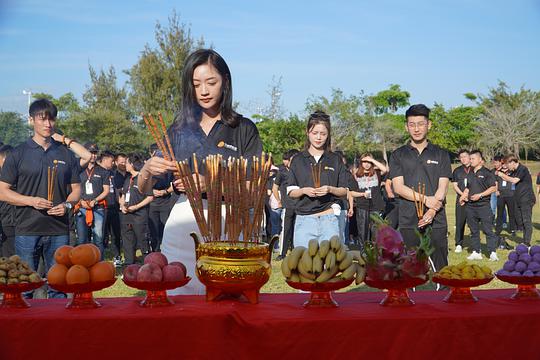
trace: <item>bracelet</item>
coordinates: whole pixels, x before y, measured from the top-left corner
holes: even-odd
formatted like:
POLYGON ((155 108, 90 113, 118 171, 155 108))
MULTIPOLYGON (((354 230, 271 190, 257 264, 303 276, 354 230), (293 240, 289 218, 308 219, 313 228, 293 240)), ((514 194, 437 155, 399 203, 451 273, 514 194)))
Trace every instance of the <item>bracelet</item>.
POLYGON ((66 147, 69 148, 70 148, 71 144, 75 141, 72 139, 70 139, 70 141, 66 143, 66 147))

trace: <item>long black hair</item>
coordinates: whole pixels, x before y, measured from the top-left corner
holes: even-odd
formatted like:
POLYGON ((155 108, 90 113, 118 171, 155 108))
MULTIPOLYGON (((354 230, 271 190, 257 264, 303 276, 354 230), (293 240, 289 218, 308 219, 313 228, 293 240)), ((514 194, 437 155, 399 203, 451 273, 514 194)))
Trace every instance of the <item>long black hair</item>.
POLYGON ((232 127, 237 127, 241 116, 233 110, 232 101, 232 84, 230 71, 224 59, 215 51, 211 49, 199 49, 188 56, 185 62, 182 73, 182 102, 181 107, 169 132, 173 134, 185 125, 194 125, 200 122, 202 115, 202 110, 197 100, 195 89, 193 83, 193 74, 195 69, 199 66, 205 64, 211 64, 218 72, 222 78, 222 82, 220 108, 221 117, 222 121, 232 127))

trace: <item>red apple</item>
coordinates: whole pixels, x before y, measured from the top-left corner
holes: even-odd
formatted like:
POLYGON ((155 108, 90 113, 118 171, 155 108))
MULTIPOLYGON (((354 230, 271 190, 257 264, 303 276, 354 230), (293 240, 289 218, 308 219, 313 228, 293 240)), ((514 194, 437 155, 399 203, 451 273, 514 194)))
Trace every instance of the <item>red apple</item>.
POLYGON ((187 270, 186 266, 182 263, 178 261, 173 262, 169 263, 169 265, 177 266, 181 267, 185 275, 186 273, 187 275, 187 270))
POLYGON ((125 279, 129 281, 137 281, 137 278, 138 272, 141 266, 137 264, 131 264, 124 269, 123 274, 124 279, 125 279))
POLYGON ((162 253, 158 252, 152 252, 147 255, 144 260, 144 264, 147 264, 152 263, 156 264, 161 268, 162 268, 168 264, 168 261, 166 257, 162 253))
POLYGON ((137 277, 137 281, 142 282, 158 282, 162 281, 162 272, 160 266, 154 263, 148 263, 141 266, 138 272, 137 277))
POLYGON ((185 273, 182 268, 182 267, 169 264, 162 269, 163 275, 163 281, 179 281, 184 279, 185 277, 185 273))

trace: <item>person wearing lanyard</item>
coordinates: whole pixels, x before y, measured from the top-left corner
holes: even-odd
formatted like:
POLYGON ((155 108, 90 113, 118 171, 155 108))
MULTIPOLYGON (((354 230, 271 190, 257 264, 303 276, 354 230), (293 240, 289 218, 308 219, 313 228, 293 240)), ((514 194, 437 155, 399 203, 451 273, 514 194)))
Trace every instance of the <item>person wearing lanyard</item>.
POLYGON ((536 199, 532 185, 532 178, 528 168, 519 162, 519 158, 515 155, 511 154, 504 157, 503 162, 512 173, 512 175, 508 175, 498 170, 495 174, 504 180, 516 185, 514 194, 516 211, 516 217, 521 219, 523 226, 523 242, 528 246, 530 246, 532 235, 532 209, 536 201, 536 199))
POLYGON ((126 162, 126 168, 129 174, 125 181, 120 199, 120 209, 122 214, 121 218, 123 247, 125 260, 124 265, 130 265, 136 262, 136 250, 139 248, 144 256, 149 253, 149 246, 147 237, 148 215, 148 206, 153 200, 153 194, 151 189, 145 192, 141 191, 140 184, 140 171, 144 164, 144 160, 139 154, 134 154, 129 156, 126 162))
POLYGON ((314 238, 318 241, 327 240, 334 236, 340 236, 339 221, 341 210, 339 199, 347 197, 348 178, 346 174, 346 169, 340 157, 336 154, 330 151, 331 137, 330 117, 322 111, 318 111, 310 115, 307 125, 307 137, 304 151, 294 157, 291 163, 290 176, 287 182, 287 191, 290 197, 297 200, 294 234, 294 245, 307 247, 310 240, 314 238), (314 172, 318 178, 319 184, 314 177, 314 172), (315 167, 315 172, 311 170, 315 167))
MULTIPOLYGON (((195 153, 200 164, 203 159, 212 154, 220 154, 226 159, 230 157, 238 158, 242 156, 250 161, 253 156, 261 157, 262 145, 257 128, 252 121, 235 112, 232 105, 232 82, 230 70, 222 57, 215 50, 201 49, 194 52, 187 57, 182 74, 182 108, 175 121, 168 130, 176 159, 192 161, 192 154, 195 153)), ((189 234, 193 232, 199 233, 193 212, 186 196, 182 194, 175 203, 164 229, 161 251, 170 261, 181 261, 187 267, 187 273, 192 279, 187 285, 169 292, 171 294, 204 294, 204 287, 195 274, 195 246, 189 234)), ((141 172, 139 186, 143 192, 151 190, 158 177, 168 176, 174 183, 176 191, 183 193, 181 181, 173 179, 172 175, 176 168, 174 162, 165 160, 161 157, 155 156, 146 162, 141 172)), ((199 166, 199 171, 205 170, 199 166)), ((202 178, 204 187, 204 176, 202 178)))
MULTIPOLYGON (((503 179, 499 176, 496 176, 497 184, 497 213, 495 233, 499 238, 499 249, 511 249, 511 247, 504 239, 501 235, 503 228, 503 224, 505 217, 505 211, 507 208, 508 220, 507 225, 508 223, 507 231, 514 236, 517 225, 515 218, 515 201, 514 197, 515 189, 513 184, 503 179)), ((508 175, 510 172, 506 164, 502 164, 501 168, 496 170, 508 175)))
POLYGON ((456 193, 455 212, 456 229, 455 230, 455 253, 461 253, 463 249, 463 242, 466 219, 466 204, 460 201, 460 197, 462 196, 463 192, 467 186, 467 176, 471 170, 470 163, 470 155, 468 150, 462 149, 458 151, 458 155, 461 165, 454 170, 452 174, 452 185, 456 193))
MULTIPOLYGON (((15 251, 33 270, 37 270, 39 259, 43 254, 46 273, 55 262, 54 253, 58 247, 69 244, 69 225, 67 213, 71 207, 79 201, 80 193, 79 162, 66 146, 52 138, 56 123, 57 107, 47 99, 37 99, 29 107, 29 122, 34 131, 33 136, 13 150, 6 159, 2 169, 0 180, 0 201, 4 201, 16 207, 15 218, 15 251)), ((65 297, 65 294, 49 289, 48 293, 49 297, 65 297)))
POLYGON ((370 153, 366 153, 355 159, 359 166, 354 173, 354 177, 358 185, 358 191, 351 191, 351 194, 355 200, 356 214, 356 220, 358 236, 357 244, 363 249, 366 241, 372 238, 370 228, 371 220, 370 218, 371 214, 382 214, 385 206, 381 191, 381 183, 382 175, 386 174, 387 170, 386 166, 380 162, 374 159, 370 153))
POLYGON ((459 200, 466 203, 467 223, 470 229, 473 251, 467 258, 469 260, 482 260, 482 255, 480 249, 480 226, 486 237, 487 245, 490 261, 498 261, 496 250, 498 244, 498 240, 492 229, 493 219, 490 202, 491 194, 496 191, 496 180, 494 174, 482 165, 484 160, 480 150, 474 150, 470 152, 470 156, 472 171, 467 176, 467 186, 459 200))
POLYGON ((100 249, 103 261, 104 253, 104 244, 103 240, 104 236, 105 211, 107 206, 106 199, 109 194, 109 175, 108 171, 96 164, 98 149, 97 145, 92 143, 86 143, 85 148, 93 154, 87 168, 80 173, 81 186, 81 199, 79 205, 79 211, 76 219, 77 235, 78 239, 77 244, 89 243, 89 231, 91 228, 91 242, 100 249))
POLYGON ((435 251, 431 256, 432 264, 436 271, 448 264, 448 257, 447 220, 444 206, 449 180, 452 174, 450 159, 448 152, 431 143, 427 139, 428 132, 432 124, 429 118, 430 109, 421 103, 410 107, 405 113, 406 129, 410 138, 410 142, 395 150, 391 155, 389 163, 390 170, 389 177, 396 193, 400 196, 399 207, 399 230, 402 234, 407 247, 418 246, 420 240, 416 233, 418 229, 423 229, 427 226, 431 225, 431 244, 435 251), (424 192, 423 201, 426 210, 420 220, 415 209, 415 200, 421 199, 420 192, 424 192), (425 188, 425 192, 417 188, 419 183, 425 188))

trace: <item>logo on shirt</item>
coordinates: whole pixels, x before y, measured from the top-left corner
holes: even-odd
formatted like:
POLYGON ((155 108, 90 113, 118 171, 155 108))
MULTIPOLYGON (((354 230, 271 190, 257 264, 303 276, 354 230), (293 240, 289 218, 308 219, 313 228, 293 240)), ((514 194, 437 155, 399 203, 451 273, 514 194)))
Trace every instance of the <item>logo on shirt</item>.
POLYGON ((439 162, 435 160, 429 160, 429 159, 425 162, 428 164, 438 164, 439 162))
POLYGON ((335 171, 335 169, 333 167, 325 166, 324 169, 325 170, 335 171))
POLYGON ((477 177, 482 179, 485 178, 483 175, 478 175, 477 177))
POLYGON ((218 148, 222 148, 224 147, 231 150, 236 152, 238 150, 237 147, 234 146, 226 143, 223 141, 219 141, 217 145, 218 148))

